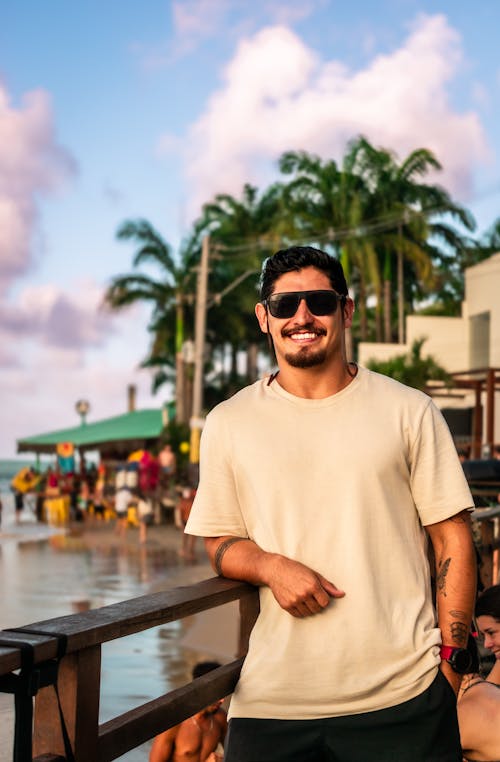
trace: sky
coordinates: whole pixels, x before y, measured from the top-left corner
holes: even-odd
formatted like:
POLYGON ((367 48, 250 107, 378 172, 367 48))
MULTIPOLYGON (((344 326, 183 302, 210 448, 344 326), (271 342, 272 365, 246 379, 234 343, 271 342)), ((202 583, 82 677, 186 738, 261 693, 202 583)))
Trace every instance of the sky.
POLYGON ((19 438, 78 424, 75 402, 82 398, 90 401, 89 421, 126 412, 128 384, 136 384, 138 407, 158 407, 171 398, 168 388, 152 397, 150 372, 138 368, 148 349, 147 310, 137 306, 113 315, 100 306, 111 277, 131 271, 134 244, 116 240, 116 230, 125 219, 147 218, 177 251, 204 204, 220 191, 238 196, 247 181, 262 189, 278 177, 277 160, 285 150, 305 150, 325 158, 340 159, 349 140, 359 134, 403 157, 416 148, 431 148, 444 168, 435 179, 474 214, 480 233, 500 216, 500 62, 498 54, 499 0, 389 0, 342 2, 335 0, 144 0, 74 0, 3 0, 0 9, 0 457, 13 457, 19 438))

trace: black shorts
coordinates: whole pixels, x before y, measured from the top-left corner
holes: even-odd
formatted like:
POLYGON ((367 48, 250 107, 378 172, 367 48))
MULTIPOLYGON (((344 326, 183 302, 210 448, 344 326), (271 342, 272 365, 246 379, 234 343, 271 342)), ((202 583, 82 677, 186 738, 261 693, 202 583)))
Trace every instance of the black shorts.
POLYGON ((439 670, 436 678, 428 689, 415 698, 396 706, 368 713, 313 720, 287 720, 235 718, 230 720, 224 758, 225 762, 461 762, 462 758, 454 691, 439 670))

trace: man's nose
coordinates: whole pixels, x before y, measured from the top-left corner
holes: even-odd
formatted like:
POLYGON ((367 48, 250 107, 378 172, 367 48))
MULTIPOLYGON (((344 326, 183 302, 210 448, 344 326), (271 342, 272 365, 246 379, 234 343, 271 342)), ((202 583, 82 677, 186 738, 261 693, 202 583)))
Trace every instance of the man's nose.
POLYGON ((301 298, 296 312, 294 316, 296 320, 303 322, 309 322, 314 316, 310 311, 307 305, 305 298, 301 298))

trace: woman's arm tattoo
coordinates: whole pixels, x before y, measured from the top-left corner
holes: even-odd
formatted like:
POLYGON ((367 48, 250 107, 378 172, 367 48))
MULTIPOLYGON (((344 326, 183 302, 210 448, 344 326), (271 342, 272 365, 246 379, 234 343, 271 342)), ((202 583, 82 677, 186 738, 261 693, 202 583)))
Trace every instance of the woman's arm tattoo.
POLYGON ((214 565, 216 573, 220 576, 224 576, 222 570, 221 566, 223 557, 230 546, 239 541, 247 540, 249 538, 241 537, 231 537, 226 540, 219 545, 215 554, 214 561, 214 565))

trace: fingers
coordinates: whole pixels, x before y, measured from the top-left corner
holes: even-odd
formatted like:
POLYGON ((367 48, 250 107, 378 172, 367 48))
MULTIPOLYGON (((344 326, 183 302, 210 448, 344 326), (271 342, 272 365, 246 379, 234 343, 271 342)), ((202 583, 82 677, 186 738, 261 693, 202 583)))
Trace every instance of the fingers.
POLYGON ((318 573, 318 577, 320 581, 322 586, 329 596, 336 598, 340 598, 345 596, 345 592, 337 587, 331 582, 324 577, 318 573))
POLYGON ((327 607, 332 598, 340 598, 345 596, 345 592, 338 589, 336 586, 321 575, 316 574, 316 583, 314 588, 305 593, 301 596, 297 595, 294 600, 289 606, 283 606, 291 615, 297 618, 302 618, 319 613, 327 607))

